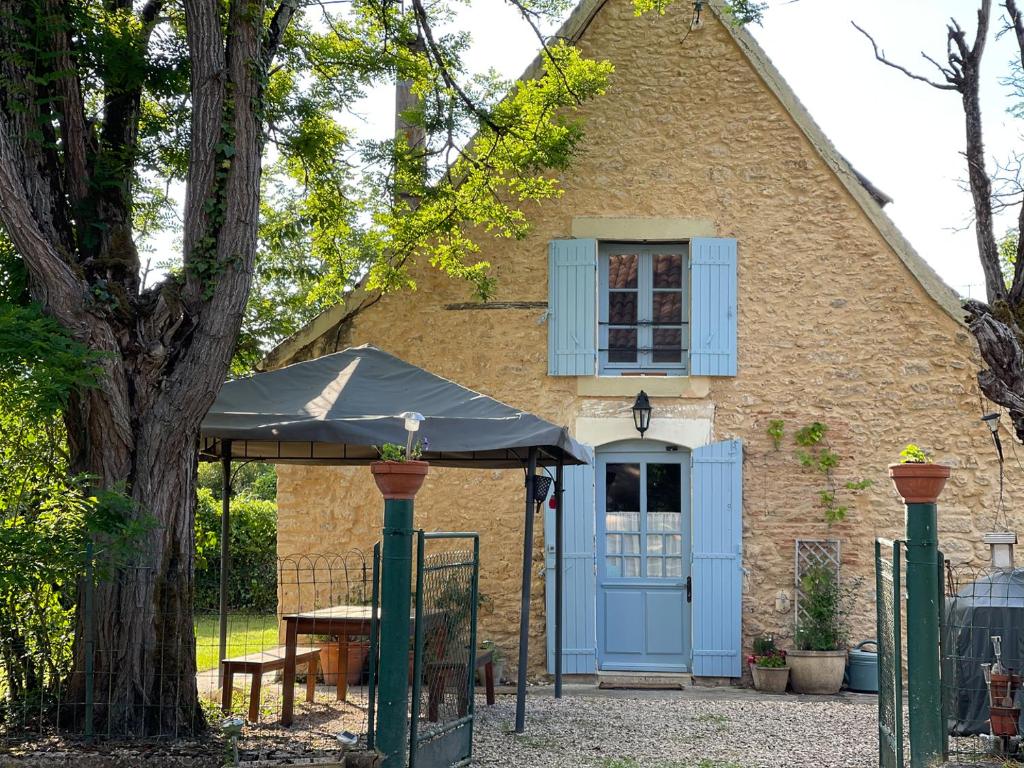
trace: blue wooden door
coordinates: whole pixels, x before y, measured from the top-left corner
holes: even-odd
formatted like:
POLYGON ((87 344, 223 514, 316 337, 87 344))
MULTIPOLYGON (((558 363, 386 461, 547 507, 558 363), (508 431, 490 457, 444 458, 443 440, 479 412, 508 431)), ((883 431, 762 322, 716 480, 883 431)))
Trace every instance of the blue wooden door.
MULTIPOLYGON (((595 673, 596 649, 594 547, 594 465, 564 467, 563 522, 564 549, 563 554, 563 607, 562 638, 563 656, 562 669, 565 674, 591 674, 595 673)), ((546 506, 544 531, 546 572, 547 661, 548 672, 554 673, 555 581, 555 512, 546 506)))
POLYGON ((690 667, 690 631, 686 584, 689 573, 690 532, 689 513, 690 488, 689 453, 681 450, 670 451, 660 443, 635 441, 598 454, 596 511, 598 664, 604 670, 687 672, 690 667))

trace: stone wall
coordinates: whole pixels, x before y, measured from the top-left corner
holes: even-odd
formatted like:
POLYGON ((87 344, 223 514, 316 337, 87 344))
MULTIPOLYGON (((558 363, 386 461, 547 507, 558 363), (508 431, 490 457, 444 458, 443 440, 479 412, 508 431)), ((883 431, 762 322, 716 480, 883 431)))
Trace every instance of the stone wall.
MULTIPOLYGON (((485 242, 481 256, 493 262, 500 301, 545 301, 548 240, 571 235, 574 217, 686 218, 710 221, 714 232, 739 242, 739 374, 713 381, 703 399, 656 398, 653 419, 665 418, 671 409, 697 403, 713 414, 713 439, 744 439, 745 643, 762 630, 791 638, 793 611, 776 611, 778 593, 793 594, 795 538, 840 538, 845 578, 863 578, 853 640, 873 636, 873 538, 900 534, 903 514, 885 470, 906 442, 918 442, 937 460, 956 467, 939 513, 943 549, 955 561, 985 558, 979 534, 993 524, 998 475, 988 434, 978 420, 982 406, 975 382, 976 350, 966 331, 927 294, 756 72, 727 30, 710 17, 702 30, 688 31, 685 4, 674 4, 666 15, 634 18, 629 0, 610 0, 595 17, 580 45, 587 54, 612 60, 616 69, 607 95, 587 108, 586 148, 563 178, 564 197, 527 211, 535 228, 522 242, 485 242), (792 431, 815 420, 828 424, 830 444, 841 456, 839 480, 870 478, 875 486, 857 495, 846 521, 828 528, 816 500, 822 478, 800 467, 793 453, 792 431), (778 452, 764 430, 774 418, 784 419, 790 433, 778 452)), ((421 268, 416 293, 385 297, 348 327, 317 340, 306 355, 369 341, 414 364, 570 427, 578 416, 626 411, 633 397, 580 397, 575 379, 546 376, 546 330, 541 309, 449 310, 444 305, 469 300, 468 288, 421 268)), ((482 534, 482 591, 493 599, 480 631, 512 654, 516 646, 523 512, 521 471, 433 470, 417 502, 417 523, 429 529, 475 529, 482 534)), ((380 532, 382 504, 365 469, 279 468, 280 553, 367 547, 380 532)), ((544 655, 542 526, 537 526, 530 669, 542 671, 544 655)), ((1008 463, 1007 504, 1021 479, 1012 457, 1008 463)))

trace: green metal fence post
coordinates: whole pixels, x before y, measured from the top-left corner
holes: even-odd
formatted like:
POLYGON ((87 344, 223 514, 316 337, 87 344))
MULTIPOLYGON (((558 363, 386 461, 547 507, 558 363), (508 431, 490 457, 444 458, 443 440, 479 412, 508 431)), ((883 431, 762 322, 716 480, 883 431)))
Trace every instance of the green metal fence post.
POLYGON ((381 576, 380 625, 380 652, 376 746, 385 756, 383 765, 389 768, 402 768, 406 764, 408 736, 407 719, 409 674, 408 670, 413 504, 411 499, 385 499, 381 576))
POLYGON ((937 523, 937 505, 933 503, 906 503, 906 557, 908 699, 911 755, 911 768, 924 768, 941 761, 943 750, 939 653, 939 585, 937 523))

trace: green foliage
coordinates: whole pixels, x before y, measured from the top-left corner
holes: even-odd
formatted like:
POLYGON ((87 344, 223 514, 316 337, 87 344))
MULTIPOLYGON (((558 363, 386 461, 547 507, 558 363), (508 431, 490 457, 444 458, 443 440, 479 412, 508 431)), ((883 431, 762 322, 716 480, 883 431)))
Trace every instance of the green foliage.
MULTIPOLYGON (((794 454, 802 467, 822 474, 826 478, 827 487, 817 491, 818 502, 823 511, 825 520, 829 526, 844 520, 849 510, 847 505, 840 503, 839 488, 835 476, 840 464, 840 456, 829 446, 827 438, 828 428, 824 423, 816 421, 797 430, 794 436, 794 440, 798 447, 794 454)), ((774 439, 776 449, 779 448, 783 434, 783 420, 776 419, 769 422, 768 434, 774 439)), ((872 485, 873 481, 868 479, 846 481, 842 487, 847 490, 853 492, 864 490, 872 485)))
POLYGON ((918 445, 911 443, 906 446, 900 453, 900 463, 928 463, 929 459, 925 452, 918 445))
MULTIPOLYGON (((275 503, 246 497, 232 499, 230 507, 230 533, 231 571, 228 586, 228 600, 231 610, 274 611, 277 603, 277 563, 276 554, 277 508, 275 503)), ((221 505, 208 489, 201 488, 198 493, 195 526, 196 550, 196 594, 195 603, 198 609, 216 609, 219 604, 219 577, 220 559, 221 505)))
POLYGON ((794 438, 797 444, 803 447, 812 447, 818 445, 824 439, 828 429, 823 423, 816 421, 799 429, 796 433, 794 438))
POLYGON ((775 653, 778 649, 773 636, 769 635, 758 635, 753 642, 753 651, 755 656, 767 655, 775 653))
POLYGON ((386 443, 381 446, 375 446, 381 461, 385 461, 404 462, 408 460, 418 460, 422 457, 423 451, 427 448, 427 444, 425 440, 417 440, 412 444, 412 448, 409 456, 406 456, 406 446, 390 443, 386 443))
POLYGON ((824 651, 840 650, 846 648, 848 637, 847 619, 853 604, 857 583, 842 587, 838 582, 834 571, 826 565, 818 564, 808 569, 801 579, 802 596, 800 603, 801 614, 799 618, 794 642, 799 650, 824 651))
POLYGON ((784 421, 781 419, 771 419, 767 429, 767 433, 771 438, 776 451, 780 450, 782 439, 784 435, 784 421))
POLYGON ((1016 266, 1019 235, 1016 231, 1010 230, 998 244, 999 254, 999 261, 1003 278, 1007 289, 1011 287, 1016 266))
MULTIPOLYGON (((237 499, 250 499, 268 501, 275 501, 277 492, 277 474, 273 465, 260 462, 240 463, 232 464, 232 498, 237 499)), ((222 493, 222 465, 218 462, 201 462, 198 469, 197 488, 208 490, 214 499, 220 501, 222 493)))

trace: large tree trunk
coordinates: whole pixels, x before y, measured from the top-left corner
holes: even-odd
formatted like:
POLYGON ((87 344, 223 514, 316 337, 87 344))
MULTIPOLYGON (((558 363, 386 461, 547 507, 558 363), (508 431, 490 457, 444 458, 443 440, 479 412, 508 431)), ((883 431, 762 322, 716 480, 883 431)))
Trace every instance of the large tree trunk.
MULTIPOLYGON (((69 700, 74 703, 84 702, 87 648, 94 647, 95 730, 118 736, 158 735, 189 735, 202 727, 202 716, 197 702, 195 637, 193 628, 194 554, 193 529, 197 426, 165 421, 149 413, 132 418, 138 429, 128 449, 103 441, 79 455, 80 468, 97 464, 127 466, 127 474, 105 475, 108 488, 129 487, 133 515, 146 531, 128 552, 108 552, 99 541, 92 601, 92 638, 85 632, 85 616, 79 611, 69 700)), ((80 590, 79 607, 86 605, 80 590)), ((77 434, 98 434, 85 429, 77 434)))
MULTIPOLYGON (((225 318, 220 351, 198 370, 184 361, 171 377, 144 356, 112 355, 104 361, 105 374, 100 386, 75 398, 66 412, 72 471, 94 477, 96 490, 124 493, 131 503, 117 511, 135 531, 126 550, 115 547, 107 536, 96 537, 96 576, 93 585, 83 583, 82 590, 92 588, 91 635, 86 632, 84 592, 80 591, 73 669, 67 700, 76 705, 85 701, 87 648, 93 648, 94 729, 119 736, 192 734, 203 725, 197 700, 195 639, 193 627, 195 481, 199 424, 225 374, 231 351, 231 326, 237 324, 237 316, 225 318)), ((95 317, 92 337, 132 339, 132 332, 95 317)), ((85 711, 77 705, 72 709, 79 718, 85 711)))

